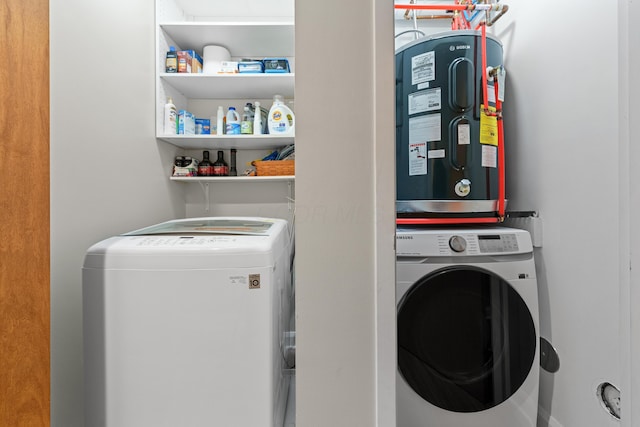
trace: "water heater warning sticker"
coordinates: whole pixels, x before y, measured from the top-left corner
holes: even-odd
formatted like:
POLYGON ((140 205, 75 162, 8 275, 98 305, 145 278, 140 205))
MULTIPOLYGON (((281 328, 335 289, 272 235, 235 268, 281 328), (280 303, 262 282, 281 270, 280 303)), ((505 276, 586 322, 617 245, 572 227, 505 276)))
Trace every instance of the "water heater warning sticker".
POLYGON ((435 80, 435 51, 431 51, 412 57, 411 60, 412 85, 416 85, 425 82, 435 80))
POLYGON ((423 90, 409 94, 408 97, 408 114, 411 115, 423 112, 441 110, 441 88, 432 88, 434 89, 423 90))
POLYGON ((419 143, 414 143, 409 145, 409 176, 426 175, 427 173, 427 151, 426 142, 419 143))
POLYGON ((420 142, 441 141, 441 113, 434 113, 436 114, 423 115, 409 119, 409 143, 412 144, 420 142))
POLYGON ((497 168, 497 147, 492 145, 482 145, 482 155, 481 166, 486 167, 497 168))
MULTIPOLYGON (((481 106, 480 127, 480 144, 487 144, 497 146, 498 144, 498 133, 497 118, 495 115, 491 116, 486 114, 483 110, 483 106, 481 106)), ((495 107, 490 106, 489 109, 490 112, 496 112, 495 107)))

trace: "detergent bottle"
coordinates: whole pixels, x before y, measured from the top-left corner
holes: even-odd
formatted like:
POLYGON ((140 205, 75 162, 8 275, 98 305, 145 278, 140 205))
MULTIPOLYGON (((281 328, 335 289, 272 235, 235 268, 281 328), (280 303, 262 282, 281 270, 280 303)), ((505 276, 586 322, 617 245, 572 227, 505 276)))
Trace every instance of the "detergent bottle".
POLYGON ((269 133, 282 135, 287 134, 293 134, 294 130, 295 120, 294 113, 289 107, 284 104, 282 95, 275 95, 274 100, 269 112, 268 121, 268 125, 269 133))

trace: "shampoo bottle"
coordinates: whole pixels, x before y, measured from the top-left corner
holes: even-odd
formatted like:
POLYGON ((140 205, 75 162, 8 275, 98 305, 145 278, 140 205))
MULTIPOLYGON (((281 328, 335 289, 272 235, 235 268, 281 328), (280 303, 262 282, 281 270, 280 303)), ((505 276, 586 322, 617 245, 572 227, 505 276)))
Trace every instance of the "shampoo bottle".
POLYGON ((268 121, 269 134, 280 134, 278 135, 290 134, 294 132, 294 122, 295 118, 292 110, 284 104, 282 95, 275 95, 273 104, 269 112, 268 121))
POLYGON ((168 98, 167 102, 164 107, 164 135, 177 135, 178 115, 176 107, 173 103, 172 98, 168 98))

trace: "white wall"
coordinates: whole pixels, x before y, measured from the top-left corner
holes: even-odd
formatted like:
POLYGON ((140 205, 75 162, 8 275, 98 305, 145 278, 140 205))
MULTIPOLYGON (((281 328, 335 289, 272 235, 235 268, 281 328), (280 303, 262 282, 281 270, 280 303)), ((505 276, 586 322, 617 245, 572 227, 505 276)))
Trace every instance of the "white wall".
POLYGON ((182 194, 166 179, 174 153, 170 146, 155 141, 154 134, 154 2, 118 0, 108 1, 50 0, 51 96, 51 396, 52 427, 79 427, 83 426, 81 274, 84 253, 91 244, 110 236, 156 222, 184 216, 185 206, 182 194))
POLYGON ((392 5, 381 1, 363 0, 348 2, 331 0, 322 2, 297 1, 296 6, 296 160, 300 173, 296 173, 297 292, 296 296, 297 346, 297 424, 301 426, 391 426, 395 424, 393 395, 395 366, 394 331, 394 240, 395 224, 394 201, 394 103, 393 84, 392 5), (376 336, 376 321, 381 322, 382 335, 376 336), (325 67, 327 58, 340 67, 325 67), (376 373, 376 362, 386 367, 376 373), (381 312, 387 313, 387 318, 375 317, 381 312), (382 394, 376 396, 376 384, 382 394), (384 43, 376 37, 387 37, 384 43))
POLYGON ((599 382, 608 381, 620 386, 621 379, 619 321, 619 278, 621 250, 619 231, 625 228, 620 222, 619 202, 627 196, 620 193, 618 110, 618 18, 616 4, 605 7, 588 7, 576 0, 543 0, 536 2, 514 2, 505 16, 496 26, 496 33, 505 44, 505 63, 508 75, 507 100, 504 104, 507 154, 507 194, 512 210, 538 210, 543 222, 543 248, 537 254, 542 334, 558 349, 561 369, 555 374, 541 373, 541 414, 544 427, 550 414, 550 426, 613 426, 617 424, 601 407, 594 394, 599 382))

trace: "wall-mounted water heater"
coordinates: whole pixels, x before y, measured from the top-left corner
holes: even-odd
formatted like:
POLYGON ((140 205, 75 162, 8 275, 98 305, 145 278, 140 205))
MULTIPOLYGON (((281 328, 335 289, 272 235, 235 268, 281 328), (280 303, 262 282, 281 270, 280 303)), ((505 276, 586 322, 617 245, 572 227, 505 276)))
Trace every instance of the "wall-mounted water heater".
POLYGON ((397 212, 398 222, 410 223, 427 217, 437 222, 439 218, 449 222, 482 222, 476 219, 498 220, 504 209, 504 176, 501 104, 504 85, 503 49, 499 39, 473 30, 455 30, 421 38, 396 50, 396 132, 397 212))

